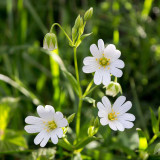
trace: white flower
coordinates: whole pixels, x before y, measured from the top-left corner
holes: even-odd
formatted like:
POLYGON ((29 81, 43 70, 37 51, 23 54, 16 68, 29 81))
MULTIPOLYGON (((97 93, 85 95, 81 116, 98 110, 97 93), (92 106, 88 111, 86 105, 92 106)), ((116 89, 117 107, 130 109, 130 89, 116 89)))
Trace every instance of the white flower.
POLYGON ((64 127, 68 125, 67 119, 63 118, 63 114, 60 112, 55 112, 55 110, 52 106, 48 105, 45 106, 45 109, 43 106, 39 105, 37 108, 37 112, 40 117, 41 118, 37 117, 31 116, 26 117, 25 122, 29 124, 30 125, 26 125, 24 129, 29 133, 38 133, 39 131, 39 134, 35 137, 34 142, 37 146, 39 143, 41 147, 44 147, 46 145, 50 138, 53 143, 56 144, 58 143, 58 138, 60 138, 63 136, 63 132, 62 127, 64 127))
POLYGON ((116 131, 117 130, 122 131, 126 128, 128 129, 133 127, 135 125, 131 122, 135 120, 135 116, 133 114, 127 113, 126 112, 132 107, 132 103, 129 101, 125 102, 126 98, 127 97, 122 96, 118 97, 114 104, 113 103, 113 107, 111 107, 111 104, 109 100, 105 95, 102 99, 102 103, 100 102, 97 103, 97 106, 99 110, 98 115, 100 118, 100 122, 102 125, 106 125, 108 124, 111 129, 116 131))
POLYGON ((111 79, 111 74, 117 77, 121 77, 123 73, 122 72, 119 68, 123 68, 124 67, 124 63, 123 61, 118 59, 120 57, 121 53, 120 51, 116 49, 115 45, 111 44, 109 44, 105 49, 104 44, 104 43, 102 39, 99 39, 98 42, 98 49, 97 46, 94 44, 93 43, 90 47, 90 51, 93 56, 94 57, 86 57, 83 62, 85 66, 83 66, 82 71, 86 73, 90 73, 95 72, 94 77, 94 82, 97 86, 98 85, 102 83, 106 86, 110 83, 111 79))

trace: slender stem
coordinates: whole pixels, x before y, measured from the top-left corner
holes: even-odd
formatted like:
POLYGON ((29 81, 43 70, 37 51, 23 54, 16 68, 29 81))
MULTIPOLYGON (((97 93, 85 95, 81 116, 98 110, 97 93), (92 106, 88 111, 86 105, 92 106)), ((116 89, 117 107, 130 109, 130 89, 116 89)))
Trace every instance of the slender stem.
POLYGON ((54 23, 51 27, 50 32, 53 32, 53 29, 56 24, 64 33, 67 38, 72 45, 74 43, 72 41, 65 31, 61 26, 60 24, 56 23, 54 23))
POLYGON ((72 48, 74 49, 74 61, 75 67, 76 77, 78 85, 79 95, 79 102, 77 115, 76 119, 77 117, 76 122, 76 130, 77 140, 79 136, 80 126, 81 113, 82 103, 83 99, 82 101, 82 92, 80 84, 79 75, 78 66, 77 62, 77 58, 76 47, 72 48))
POLYGON ((80 125, 81 113, 82 103, 83 101, 81 97, 79 100, 79 102, 78 109, 76 123, 76 132, 77 140, 78 140, 80 129, 80 125))
POLYGON ((118 83, 117 82, 117 78, 116 76, 114 82, 118 83))
POLYGON ((78 84, 79 95, 80 99, 82 95, 81 85, 80 87, 79 73, 78 69, 77 58, 76 47, 74 47, 74 62, 76 75, 77 82, 78 84))

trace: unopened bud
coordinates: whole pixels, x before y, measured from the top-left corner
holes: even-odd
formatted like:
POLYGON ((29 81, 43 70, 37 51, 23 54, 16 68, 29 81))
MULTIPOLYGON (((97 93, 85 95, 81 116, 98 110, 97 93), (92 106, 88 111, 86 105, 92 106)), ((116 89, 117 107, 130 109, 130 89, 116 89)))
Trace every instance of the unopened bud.
POLYGON ((80 15, 76 18, 74 27, 78 29, 80 25, 81 18, 80 15))
POLYGON ((122 93, 122 89, 119 83, 115 82, 109 82, 111 83, 107 86, 105 86, 106 90, 106 95, 108 95, 114 97, 120 92, 121 93, 122 93))
POLYGON ((89 20, 92 16, 93 12, 93 8, 91 7, 90 9, 85 12, 84 19, 85 21, 89 20))
POLYGON ((43 48, 49 50, 49 51, 53 51, 53 50, 57 49, 57 39, 55 34, 53 33, 47 33, 44 38, 43 44, 43 48))

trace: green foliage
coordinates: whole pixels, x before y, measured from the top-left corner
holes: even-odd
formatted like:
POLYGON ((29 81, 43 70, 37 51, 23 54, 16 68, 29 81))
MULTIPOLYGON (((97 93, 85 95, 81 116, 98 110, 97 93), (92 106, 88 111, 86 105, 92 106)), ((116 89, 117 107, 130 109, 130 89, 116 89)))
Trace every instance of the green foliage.
POLYGON ((56 0, 52 1, 46 1, 42 0, 38 1, 20 0, 14 1, 8 0, 6 1, 0 1, 0 28, 2 32, 0 38, 0 100, 0 159, 7 159, 11 160, 28 158, 29 159, 64 159, 71 159, 73 154, 76 158, 87 159, 102 159, 106 160, 129 159, 159 159, 159 146, 160 134, 159 130, 160 118, 160 106, 157 112, 157 105, 159 105, 160 67, 160 42, 159 38, 160 34, 160 2, 151 0, 138 1, 124 0, 120 1, 116 0, 112 1, 60 1, 56 0), (81 135, 78 140, 76 146, 74 141, 75 137, 74 128, 76 121, 71 113, 76 113, 78 101, 77 96, 79 94, 78 87, 78 83, 75 77, 73 58, 73 52, 66 42, 66 38, 58 28, 54 28, 58 41, 58 51, 47 53, 42 49, 43 37, 48 31, 49 27, 56 21, 62 25, 73 41, 70 46, 78 47, 80 45, 77 55, 80 75, 80 81, 83 91, 93 77, 81 72, 83 58, 90 55, 89 47, 92 43, 96 43, 100 37, 108 44, 113 42, 121 52, 121 56, 125 63, 124 76, 118 81, 121 85, 123 89, 123 93, 129 97, 133 103, 132 110, 136 116, 135 127, 131 130, 125 130, 125 137, 120 137, 121 133, 112 131, 107 127, 100 128, 97 134, 94 124, 88 125, 92 117, 91 115, 97 116, 97 108, 89 107, 104 96, 104 90, 96 86, 90 86, 89 91, 97 87, 96 92, 86 92, 82 97, 87 103, 83 103, 81 128, 80 126, 81 135), (47 148, 36 150, 37 147, 33 144, 33 137, 28 135, 23 131, 24 125, 24 117, 30 114, 34 114, 36 106, 40 104, 51 104, 58 110, 62 110, 69 119, 70 125, 67 129, 69 136, 59 140, 55 156, 55 148, 48 148, 52 144, 48 144, 47 148), (90 10, 84 11, 92 6, 94 9, 94 13, 86 25, 85 21, 89 19, 91 14, 90 10), (33 149, 33 155, 28 156, 27 142, 29 145, 29 149, 33 149), (136 134, 135 131, 136 127, 142 128, 136 134), (95 135, 104 139, 96 139, 95 135), (90 138, 87 134, 87 128, 89 131, 90 138), (134 143, 138 141, 139 147, 134 143), (151 107, 151 117, 149 107, 151 107))
POLYGON ((43 148, 33 151, 30 156, 25 159, 27 160, 53 160, 55 157, 56 152, 56 148, 54 147, 52 148, 43 148))

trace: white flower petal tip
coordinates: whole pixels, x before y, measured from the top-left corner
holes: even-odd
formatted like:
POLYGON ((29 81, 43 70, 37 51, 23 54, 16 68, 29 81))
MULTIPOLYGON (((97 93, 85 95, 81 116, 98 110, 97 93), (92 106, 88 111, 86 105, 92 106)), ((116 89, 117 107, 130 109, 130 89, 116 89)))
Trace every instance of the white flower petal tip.
POLYGON ((84 73, 95 73, 94 76, 94 82, 96 85, 100 85, 101 83, 106 86, 110 83, 111 79, 111 73, 113 76, 120 77, 124 74, 123 73, 121 70, 125 65, 123 61, 119 59, 121 52, 120 51, 116 49, 115 45, 111 44, 109 44, 105 49, 104 43, 102 39, 99 39, 98 42, 98 48, 95 43, 90 46, 90 51, 93 57, 85 57, 83 61, 84 65, 82 69, 84 73))
POLYGON ((58 138, 62 138, 63 136, 63 132, 62 127, 66 127, 68 124, 68 122, 66 118, 64 118, 63 114, 60 112, 59 111, 55 112, 55 108, 50 105, 46 105, 44 108, 41 104, 37 108, 38 115, 41 117, 30 116, 26 117, 25 120, 26 123, 29 124, 24 127, 25 131, 29 133, 37 133, 39 134, 35 137, 34 142, 37 146, 39 143, 41 147, 47 146, 46 145, 50 138, 51 140, 54 144, 56 144, 58 143, 58 138))
POLYGON ((97 103, 97 107, 99 111, 98 112, 98 116, 100 117, 100 121, 101 125, 106 126, 104 125, 109 125, 110 128, 115 131, 124 131, 125 129, 129 129, 133 127, 134 126, 133 121, 135 121, 135 117, 134 115, 130 113, 125 113, 132 107, 132 103, 130 101, 124 102, 126 101, 126 97, 125 96, 121 96, 117 98, 117 99, 113 105, 113 107, 111 107, 111 104, 109 100, 105 95, 103 98, 102 96, 102 103, 100 102, 97 103))

